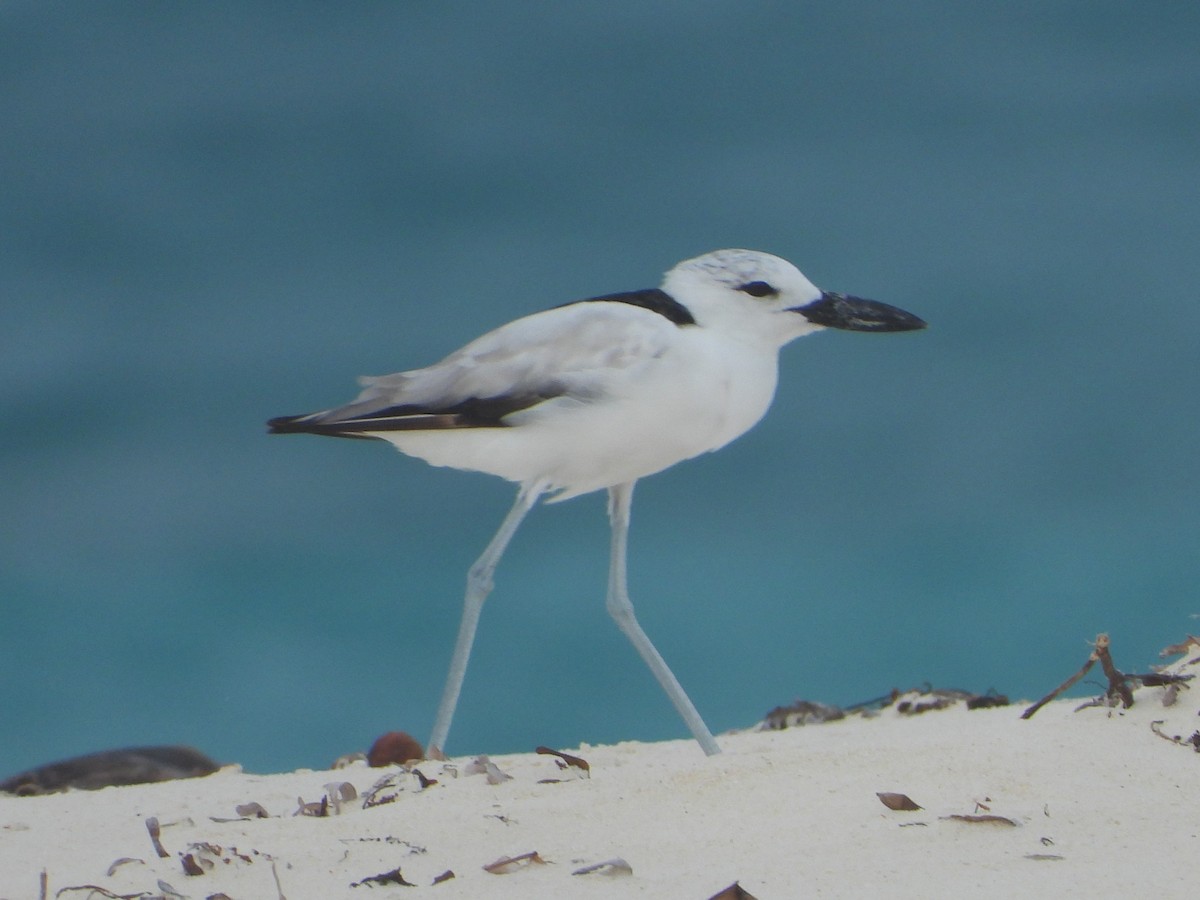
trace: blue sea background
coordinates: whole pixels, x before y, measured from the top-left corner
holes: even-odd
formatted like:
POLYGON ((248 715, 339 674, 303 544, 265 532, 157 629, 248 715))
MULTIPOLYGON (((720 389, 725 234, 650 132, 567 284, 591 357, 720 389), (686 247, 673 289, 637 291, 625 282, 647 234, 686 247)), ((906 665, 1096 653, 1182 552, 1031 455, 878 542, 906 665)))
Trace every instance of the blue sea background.
MULTIPOLYGON (((0 775, 82 752, 134 744, 187 743, 258 772, 322 765, 394 728, 428 736, 457 624, 464 574, 511 504, 513 487, 490 477, 431 468, 377 443, 267 437, 265 419, 341 403, 356 393, 355 377, 423 366, 506 320, 575 298, 654 285, 675 261, 727 245, 783 254, 820 286, 891 302, 927 318, 929 331, 905 335, 817 334, 785 349, 776 404, 761 425, 728 448, 641 482, 634 507, 630 588, 643 623, 714 730, 746 726, 795 697, 847 704, 923 683, 1036 698, 1079 668, 1097 632, 1110 632, 1118 666, 1145 672, 1160 648, 1197 628, 1199 571, 1200 4, 1099 1, 1000 4, 965 0, 661 3, 38 3, 0 5, 0 729, 0 775)), ((461 754, 686 736, 680 720, 603 610, 608 535, 602 494, 534 511, 504 560, 487 607, 448 750, 461 754)))

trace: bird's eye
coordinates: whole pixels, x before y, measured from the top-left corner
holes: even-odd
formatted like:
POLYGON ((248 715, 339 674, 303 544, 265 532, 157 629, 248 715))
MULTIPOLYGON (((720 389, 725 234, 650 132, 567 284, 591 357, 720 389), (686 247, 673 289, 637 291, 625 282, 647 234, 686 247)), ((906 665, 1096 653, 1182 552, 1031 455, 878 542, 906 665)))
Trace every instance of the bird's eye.
POLYGON ((780 292, 770 284, 763 281, 755 281, 742 285, 737 289, 757 298, 777 295, 780 292))

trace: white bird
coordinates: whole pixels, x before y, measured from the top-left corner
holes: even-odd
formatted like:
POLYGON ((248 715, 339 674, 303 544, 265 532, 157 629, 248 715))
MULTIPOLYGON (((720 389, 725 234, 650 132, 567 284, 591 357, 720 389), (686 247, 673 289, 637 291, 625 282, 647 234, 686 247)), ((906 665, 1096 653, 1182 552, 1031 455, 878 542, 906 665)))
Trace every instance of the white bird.
POLYGON ((681 262, 668 272, 659 288, 589 298, 523 317, 491 331, 430 367, 359 380, 364 389, 352 403, 330 410, 269 420, 269 431, 381 439, 431 464, 494 474, 520 485, 516 501, 494 537, 469 571, 459 633, 429 745, 444 751, 484 600, 492 589, 494 569, 521 521, 541 497, 552 502, 607 488, 612 541, 606 608, 653 673, 705 752, 711 756, 721 749, 683 689, 636 619, 626 586, 626 548, 633 486, 638 479, 729 443, 757 423, 769 407, 776 387, 779 350, 793 339, 826 328, 880 332, 922 329, 926 323, 910 313, 878 302, 819 290, 788 261, 762 252, 728 248, 681 262))

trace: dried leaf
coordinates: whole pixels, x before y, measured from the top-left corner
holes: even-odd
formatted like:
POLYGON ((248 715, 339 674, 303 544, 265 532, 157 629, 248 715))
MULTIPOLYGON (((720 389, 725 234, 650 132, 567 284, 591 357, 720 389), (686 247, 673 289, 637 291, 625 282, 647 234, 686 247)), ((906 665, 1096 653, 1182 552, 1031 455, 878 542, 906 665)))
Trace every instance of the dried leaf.
POLYGON ((757 899, 736 882, 711 897, 710 900, 755 900, 757 899))
POLYGON ((363 808, 365 809, 394 802, 403 789, 398 780, 405 777, 406 773, 400 772, 380 778, 363 796, 363 808))
POLYGON ((590 766, 584 759, 544 746, 538 746, 535 751, 537 754, 554 756, 558 758, 567 766, 576 768, 581 770, 590 777, 590 766))
POLYGON ((413 771, 403 770, 394 771, 378 779, 363 795, 363 809, 395 802, 401 793, 422 790, 436 782, 414 769, 413 771), (419 786, 414 785, 414 779, 418 782, 419 786))
POLYGON ((1156 672, 1152 673, 1134 675, 1128 676, 1138 680, 1145 686, 1150 687, 1174 685, 1182 685, 1187 686, 1186 683, 1194 679, 1194 675, 1181 675, 1164 672, 1156 672))
POLYGON ((256 802, 251 802, 246 804, 242 804, 235 807, 235 811, 238 816, 245 818, 268 818, 269 815, 266 809, 260 804, 256 802))
POLYGON ((357 882, 352 882, 350 886, 355 887, 367 885, 388 885, 417 886, 412 883, 405 880, 402 875, 401 869, 398 867, 390 871, 371 876, 366 877, 357 882))
POLYGON ((1195 648, 1200 646, 1200 639, 1189 634, 1184 641, 1174 645, 1169 646, 1160 651, 1160 658, 1178 655, 1190 652, 1195 648))
POLYGON ((161 858, 169 858, 170 855, 163 846, 160 839, 161 831, 159 820, 155 817, 148 817, 145 822, 152 844, 157 854, 161 858))
POLYGON ((1010 705, 1010 700, 1006 695, 989 692, 990 693, 979 695, 974 695, 966 700, 966 708, 970 710, 985 709, 1002 707, 1010 705))
POLYGON ((503 875, 521 871, 536 865, 544 865, 548 862, 541 857, 536 850, 513 857, 502 857, 484 866, 484 870, 492 874, 503 875))
POLYGON ((893 706, 898 713, 906 715, 918 715, 925 712, 946 709, 961 701, 965 702, 978 696, 967 691, 955 689, 935 689, 927 685, 918 689, 913 689, 895 696, 893 706))
POLYGON ((923 809, 905 794, 890 792, 877 792, 877 796, 884 805, 889 809, 896 811, 914 811, 923 809))
POLYGON ((144 860, 136 858, 124 857, 116 860, 111 864, 106 873, 109 878, 122 866, 132 863, 138 863, 145 864, 144 860))
POLYGON ((970 823, 983 823, 1000 824, 1014 827, 1018 825, 1016 821, 1006 817, 991 814, 985 815, 975 815, 953 814, 942 818, 970 823))
POLYGON ((434 878, 432 882, 435 885, 452 879, 456 877, 452 870, 447 870, 434 878))
POLYGON ((771 730, 782 730, 792 727, 800 727, 812 724, 819 724, 844 719, 846 714, 842 708, 813 701, 798 700, 787 706, 779 706, 769 711, 755 728, 760 731, 771 730))
POLYGON ((359 752, 355 752, 342 755, 335 759, 329 769, 335 770, 347 768, 358 762, 366 762, 367 758, 365 753, 359 752))
POLYGON ((633 872, 632 868, 626 860, 619 857, 579 868, 570 874, 575 875, 583 875, 596 874, 611 877, 631 876, 633 872))
POLYGON ((270 858, 256 850, 251 850, 249 854, 241 852, 235 847, 222 847, 209 842, 192 842, 187 849, 195 857, 195 861, 206 869, 210 870, 214 868, 218 862, 228 864, 235 862, 249 864, 254 861, 253 857, 262 856, 270 858))
POLYGON ((192 853, 182 854, 181 861, 184 873, 189 876, 200 876, 204 874, 205 870, 196 860, 192 853))
POLYGON ((1062 860, 1066 857, 1056 854, 1050 854, 1034 853, 1032 854, 1026 854, 1024 858, 1037 861, 1051 861, 1062 860))
POLYGON ((372 843, 405 848, 405 856, 415 856, 427 853, 427 848, 391 835, 385 836, 366 836, 340 839, 340 843, 372 843))

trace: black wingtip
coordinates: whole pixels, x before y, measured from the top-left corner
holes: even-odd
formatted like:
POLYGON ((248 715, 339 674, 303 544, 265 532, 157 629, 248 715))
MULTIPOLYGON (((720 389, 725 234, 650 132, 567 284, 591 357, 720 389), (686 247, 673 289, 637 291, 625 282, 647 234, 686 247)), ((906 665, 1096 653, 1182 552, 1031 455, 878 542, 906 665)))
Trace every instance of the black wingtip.
POLYGON ((267 425, 268 434, 310 434, 343 438, 366 439, 379 439, 375 434, 363 433, 367 426, 363 423, 340 421, 331 422, 325 421, 316 414, 278 417, 268 420, 267 425))
POLYGON ((268 434, 300 433, 307 430, 296 426, 298 422, 306 417, 304 416, 284 416, 272 418, 266 422, 268 434))

